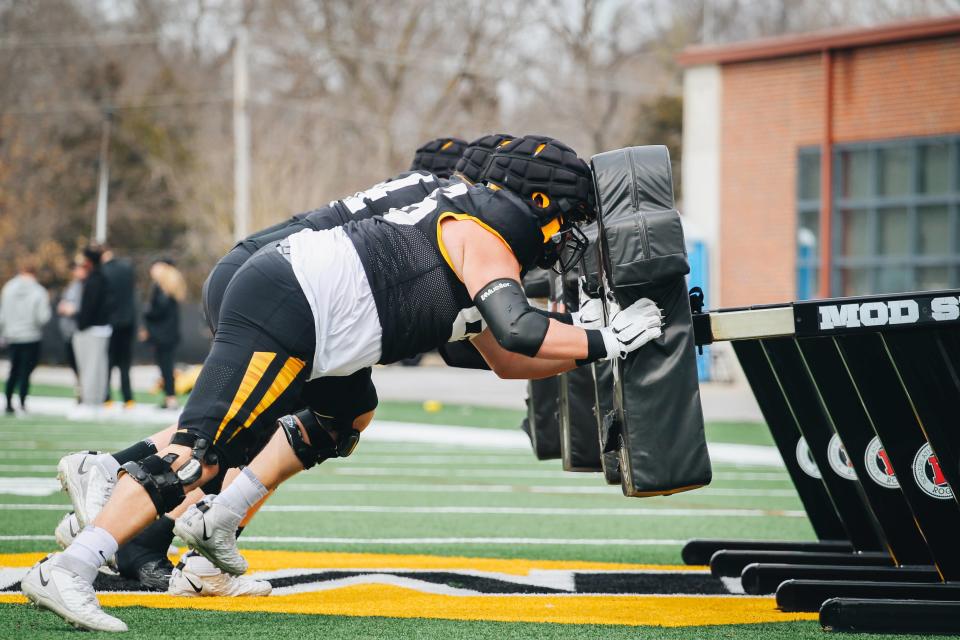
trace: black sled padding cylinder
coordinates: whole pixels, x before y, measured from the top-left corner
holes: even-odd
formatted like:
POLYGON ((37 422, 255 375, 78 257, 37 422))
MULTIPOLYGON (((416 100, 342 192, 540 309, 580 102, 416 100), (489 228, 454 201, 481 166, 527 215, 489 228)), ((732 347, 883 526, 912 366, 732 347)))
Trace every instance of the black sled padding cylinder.
MULTIPOLYGON (((618 455, 616 451, 602 453, 606 434, 605 424, 612 420, 613 408, 613 388, 611 362, 602 361, 591 364, 594 388, 594 416, 601 449, 601 466, 606 484, 617 485, 621 484, 618 455)), ((580 266, 584 292, 590 298, 599 298, 605 296, 607 292, 603 279, 600 253, 597 240, 599 231, 597 224, 590 224, 582 230, 591 244, 585 252, 580 266)))
POLYGON ((597 362, 592 365, 594 378, 596 398, 596 418, 601 450, 601 463, 605 481, 612 485, 620 485, 622 481, 619 465, 619 454, 617 450, 607 450, 606 443, 609 439, 610 427, 614 424, 616 415, 613 400, 613 377, 612 364, 608 362, 597 362))
MULTIPOLYGON (((600 448, 595 410, 596 404, 596 388, 591 365, 586 365, 559 375, 559 397, 558 412, 560 427, 562 467, 565 471, 582 472, 602 472, 600 448)), ((575 312, 579 310, 579 288, 578 279, 582 269, 578 266, 561 276, 555 276, 553 280, 555 297, 564 304, 566 311, 575 312)))
POLYGON ((605 451, 618 451, 623 492, 629 496, 663 495, 693 489, 710 483, 712 473, 705 439, 690 305, 685 279, 689 269, 679 214, 674 207, 671 165, 667 148, 662 146, 643 146, 611 151, 591 158, 599 212, 599 244, 604 275, 622 309, 643 297, 653 299, 664 312, 663 335, 613 365, 614 413, 607 430, 605 451))
MULTIPOLYGON (((560 432, 558 411, 559 391, 559 375, 540 380, 532 380, 528 382, 527 417, 522 421, 521 428, 529 436, 534 454, 539 460, 557 459, 561 458, 560 432)), ((551 273, 541 269, 534 269, 523 278, 523 285, 528 297, 534 299, 545 299, 551 296, 551 273)))

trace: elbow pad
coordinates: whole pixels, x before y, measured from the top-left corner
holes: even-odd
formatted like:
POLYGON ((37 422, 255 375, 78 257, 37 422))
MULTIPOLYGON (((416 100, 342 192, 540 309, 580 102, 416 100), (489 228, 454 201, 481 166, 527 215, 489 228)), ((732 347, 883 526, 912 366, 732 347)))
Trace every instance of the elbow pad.
POLYGON ((514 279, 502 278, 490 282, 480 290, 474 299, 475 304, 500 346, 509 351, 532 357, 537 354, 545 338, 549 325, 549 319, 531 306, 520 283, 514 279))

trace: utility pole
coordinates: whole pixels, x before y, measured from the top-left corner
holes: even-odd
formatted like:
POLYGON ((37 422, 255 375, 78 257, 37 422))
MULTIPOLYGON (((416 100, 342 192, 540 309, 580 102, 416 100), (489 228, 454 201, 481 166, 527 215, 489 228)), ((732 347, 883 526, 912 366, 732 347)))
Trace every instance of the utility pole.
POLYGON ((250 126, 247 108, 249 83, 248 72, 248 34, 246 25, 240 25, 236 35, 236 42, 233 59, 234 78, 233 95, 233 121, 235 156, 234 161, 234 236, 238 241, 249 235, 250 209, 250 126))
POLYGON ((101 141, 99 156, 99 172, 97 202, 94 237, 95 241, 99 244, 104 244, 107 239, 107 213, 109 182, 109 147, 113 112, 110 107, 105 107, 103 113, 103 119, 101 141))

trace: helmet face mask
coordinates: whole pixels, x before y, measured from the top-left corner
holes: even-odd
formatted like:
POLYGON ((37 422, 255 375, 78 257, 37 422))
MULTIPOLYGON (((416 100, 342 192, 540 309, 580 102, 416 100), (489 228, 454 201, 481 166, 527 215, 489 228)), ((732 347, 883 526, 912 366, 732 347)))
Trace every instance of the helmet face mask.
POLYGON ((571 270, 581 261, 586 250, 589 246, 589 240, 578 225, 573 224, 556 233, 545 241, 543 254, 537 264, 540 268, 553 270, 556 274, 563 274, 571 270))

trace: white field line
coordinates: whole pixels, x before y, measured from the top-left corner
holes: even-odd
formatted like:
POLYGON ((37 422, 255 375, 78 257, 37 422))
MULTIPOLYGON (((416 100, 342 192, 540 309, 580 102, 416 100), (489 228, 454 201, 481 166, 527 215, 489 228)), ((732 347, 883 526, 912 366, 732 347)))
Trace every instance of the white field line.
MULTIPOLYGON (((498 545, 568 545, 591 546, 660 546, 686 544, 687 540, 675 539, 589 539, 468 537, 380 538, 311 537, 305 536, 261 536, 245 535, 240 538, 240 545, 245 547, 245 543, 290 543, 313 544, 368 545, 423 545, 427 544, 466 545, 475 544, 498 545)), ((43 534, 34 535, 0 535, 0 542, 15 541, 54 541, 56 536, 43 534)))
POLYGON ((13 472, 52 473, 56 473, 57 469, 56 465, 24 465, 4 464, 0 464, 0 472, 13 472))
MULTIPOLYGON (((561 470, 541 469, 492 469, 488 468, 468 469, 381 467, 349 466, 338 466, 327 467, 323 472, 341 476, 382 477, 394 477, 398 476, 415 477, 448 478, 513 478, 522 479, 539 478, 543 479, 552 478, 572 480, 577 477, 588 481, 599 474, 565 472, 561 470)), ((773 482, 789 482, 789 476, 784 473, 766 472, 717 471, 713 476, 715 480, 723 480, 773 482)), ((12 465, 0 464, 0 472, 39 473, 56 473, 56 465, 12 465)))
POLYGON ((53 495, 61 490, 61 486, 58 480, 53 477, 0 477, 0 494, 36 497, 40 497, 53 495))
MULTIPOLYGON (((373 425, 364 432, 364 441, 378 443, 413 443, 425 445, 447 445, 457 448, 530 451, 529 437, 518 429, 496 429, 460 426, 423 424, 375 420, 373 425)), ((711 457, 716 463, 764 466, 782 468, 783 464, 776 447, 725 443, 708 444, 711 457)), ((132 412, 109 412, 98 415, 95 420, 108 423, 117 420, 129 420, 144 424, 156 422, 165 426, 175 419, 170 412, 154 411, 144 407, 138 407, 132 412)), ((39 414, 66 415, 75 409, 75 404, 68 398, 41 398, 35 404, 35 409, 39 414)), ((78 423, 75 432, 66 428, 72 425, 63 424, 64 431, 59 434, 58 441, 72 442, 75 434, 82 446, 100 448, 102 441, 91 442, 84 439, 83 425, 78 423)), ((6 449, 36 449, 36 441, 19 441, 5 444, 6 449)), ((14 431, 0 433, 14 435, 14 431)), ((117 443, 104 445, 109 448, 117 443)))
MULTIPOLYGON (((432 507, 409 506, 337 505, 267 505, 260 511, 274 513, 347 513, 459 515, 486 515, 590 517, 603 516, 632 517, 806 517, 805 512, 798 510, 729 509, 633 508, 562 508, 540 507, 476 507, 454 506, 432 507)), ((49 511, 68 510, 70 505, 25 503, 0 503, 0 511, 49 511)))
MULTIPOLYGON (((412 484, 338 483, 321 484, 294 483, 283 486, 283 492, 300 492, 343 493, 348 492, 371 493, 397 493, 414 494, 418 493, 523 494, 590 495, 622 495, 619 485, 573 486, 484 484, 458 484, 452 485, 412 484)), ((761 497, 796 497, 796 491, 792 489, 741 489, 711 488, 707 487, 684 495, 703 495, 761 497)))
MULTIPOLYGON (((443 478, 447 477, 462 478, 484 477, 507 478, 572 478, 571 474, 562 470, 534 469, 453 469, 427 468, 394 468, 388 467, 332 466, 328 472, 343 476, 389 476, 432 477, 443 478)), ((767 472, 718 472, 714 474, 714 479, 733 480, 766 481, 780 482, 789 480, 787 473, 767 472)), ((590 478, 592 474, 578 473, 579 477, 590 478)))
POLYGON ((633 508, 590 508, 536 507, 479 507, 457 506, 426 507, 416 506, 320 505, 268 505, 261 510, 265 512, 288 513, 358 513, 458 515, 504 515, 527 516, 584 516, 588 517, 603 516, 632 517, 767 517, 771 516, 794 517, 806 517, 805 512, 797 510, 729 509, 633 508))
POLYGON ((240 546, 250 543, 292 543, 315 544, 370 545, 424 545, 428 544, 447 545, 530 545, 534 546, 547 545, 612 546, 661 546, 685 544, 688 540, 672 539, 578 539, 501 537, 454 537, 392 538, 349 538, 290 536, 244 536, 239 539, 240 546))
MULTIPOLYGON (((357 483, 294 483, 284 485, 282 492, 317 493, 364 493, 368 494, 401 493, 408 495, 445 493, 478 495, 497 494, 593 495, 621 496, 620 486, 602 485, 563 485, 457 484, 453 485, 435 484, 357 483)), ((60 483, 55 477, 16 476, 12 477, 0 477, 0 494, 26 496, 51 496, 61 491, 60 483)), ((796 497, 796 492, 791 489, 769 489, 702 488, 687 496, 718 496, 783 498, 796 497)))
POLYGON ((53 460, 59 457, 59 451, 45 450, 21 450, 19 451, 0 451, 0 459, 10 459, 20 461, 27 459, 36 459, 53 460))

